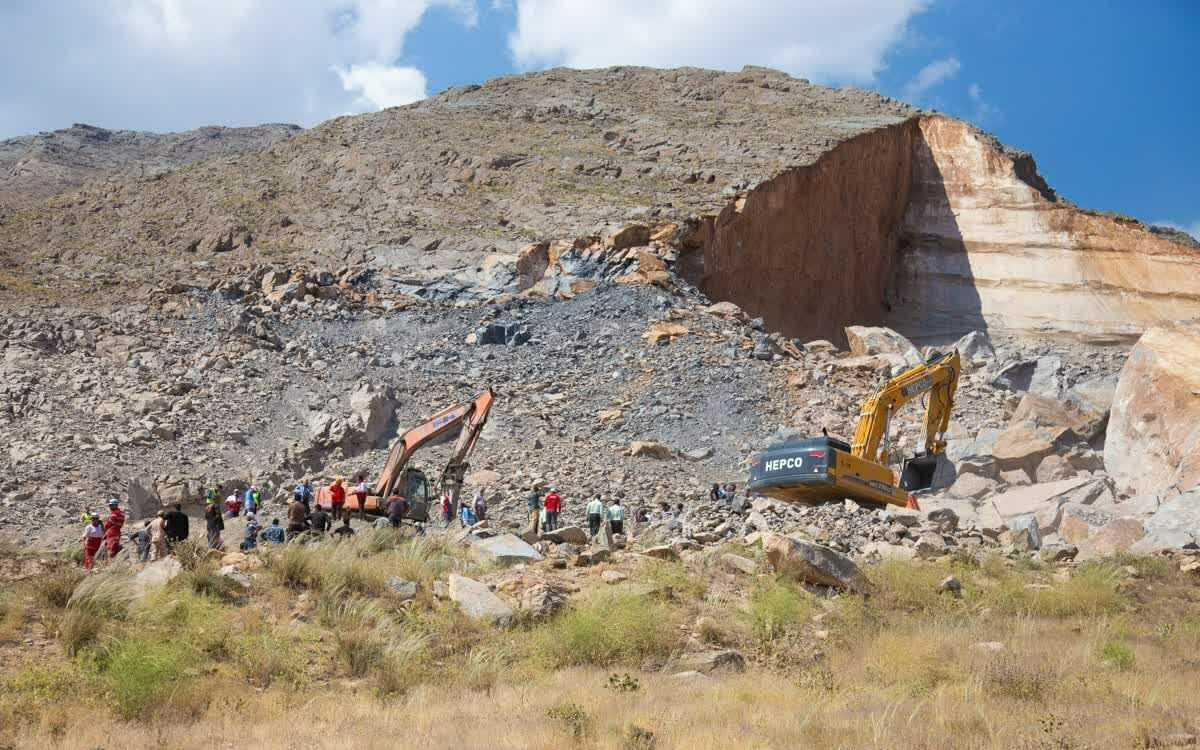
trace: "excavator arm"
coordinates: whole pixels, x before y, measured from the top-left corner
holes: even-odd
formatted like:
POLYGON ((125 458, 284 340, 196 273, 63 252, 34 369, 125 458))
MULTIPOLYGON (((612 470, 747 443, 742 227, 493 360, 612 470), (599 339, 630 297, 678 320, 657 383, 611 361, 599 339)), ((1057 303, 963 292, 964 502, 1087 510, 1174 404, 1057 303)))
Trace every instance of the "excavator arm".
POLYGON ((907 402, 929 393, 924 424, 924 455, 931 456, 945 450, 945 438, 961 368, 961 362, 957 350, 945 355, 936 355, 927 361, 892 379, 863 403, 851 450, 852 455, 887 466, 889 455, 888 436, 891 419, 907 402))
POLYGON ((473 449, 495 400, 495 393, 489 388, 469 400, 449 407, 436 413, 423 423, 406 431, 393 446, 383 470, 374 488, 374 496, 386 498, 390 496, 402 472, 414 453, 422 447, 456 429, 461 430, 452 456, 443 475, 443 483, 448 473, 455 472, 459 482, 466 467, 466 460, 473 449))

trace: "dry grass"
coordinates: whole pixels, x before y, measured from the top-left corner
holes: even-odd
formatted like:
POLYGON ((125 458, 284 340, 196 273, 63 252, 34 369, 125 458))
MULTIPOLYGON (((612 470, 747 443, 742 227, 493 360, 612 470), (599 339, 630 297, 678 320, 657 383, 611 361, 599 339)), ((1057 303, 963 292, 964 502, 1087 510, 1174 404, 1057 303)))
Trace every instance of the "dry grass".
MULTIPOLYGON (((63 614, 62 655, 35 663, 6 664, 0 679, 0 747, 69 748, 122 747, 386 747, 443 748, 753 748, 786 747, 886 748, 1144 748, 1158 734, 1199 731, 1200 590, 1153 562, 1118 561, 1080 566, 1072 578, 1060 581, 1050 569, 1017 567, 1003 560, 891 563, 868 570, 878 592, 869 600, 843 595, 825 599, 771 577, 701 580, 685 565, 635 563, 623 568, 649 595, 596 583, 573 597, 572 606, 556 616, 502 632, 425 593, 404 606, 381 590, 390 574, 427 584, 451 570, 482 572, 462 551, 431 541, 407 542, 389 533, 344 544, 270 550, 270 567, 243 599, 225 600, 194 584, 173 586, 132 602, 120 575, 94 576, 79 586, 63 614), (709 646, 736 647, 751 660, 747 673, 682 684, 660 670, 675 653, 709 646), (963 582, 962 600, 936 593, 937 582, 952 573, 963 582), (613 671, 630 673, 638 689, 612 690, 613 671), (1002 650, 975 646, 1000 641, 1002 650)), ((24 622, 47 614, 22 609, 24 622)))

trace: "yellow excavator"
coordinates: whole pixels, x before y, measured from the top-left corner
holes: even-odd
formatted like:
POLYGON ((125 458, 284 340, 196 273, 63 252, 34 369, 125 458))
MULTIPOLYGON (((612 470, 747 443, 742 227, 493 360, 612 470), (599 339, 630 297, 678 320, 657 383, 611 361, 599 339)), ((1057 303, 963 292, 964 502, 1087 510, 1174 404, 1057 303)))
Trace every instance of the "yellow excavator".
POLYGON ((925 362, 890 380, 864 401, 852 444, 827 436, 776 443, 751 458, 749 492, 785 501, 810 505, 849 498, 859 502, 917 507, 915 492, 930 488, 939 459, 946 447, 945 438, 961 368, 960 356, 956 350, 948 354, 935 354, 925 362), (890 466, 889 428, 892 418, 907 402, 926 394, 928 398, 925 412, 923 449, 905 461, 898 479, 890 466))

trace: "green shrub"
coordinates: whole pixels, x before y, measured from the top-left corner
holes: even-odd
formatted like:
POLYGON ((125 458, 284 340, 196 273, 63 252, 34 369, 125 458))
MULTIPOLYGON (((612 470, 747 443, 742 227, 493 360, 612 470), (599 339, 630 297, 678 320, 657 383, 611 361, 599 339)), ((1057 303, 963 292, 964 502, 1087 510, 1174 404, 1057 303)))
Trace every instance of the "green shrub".
POLYGON ((571 702, 563 702, 549 708, 546 713, 547 718, 559 723, 563 730, 571 737, 576 740, 580 740, 589 735, 592 729, 593 719, 581 705, 571 702))
POLYGON ((950 569, 920 560, 885 560, 867 570, 874 588, 876 604, 885 612, 896 610, 928 614, 944 612, 957 608, 962 601, 939 592, 939 585, 950 573, 950 569))
POLYGON ((655 750, 657 746, 657 740, 653 732, 637 725, 630 725, 625 731, 621 738, 621 750, 655 750))
POLYGON ((118 715, 125 719, 132 719, 141 715, 153 704, 168 703, 172 694, 188 685, 195 675, 192 668, 198 661, 198 653, 185 641, 174 638, 139 637, 120 641, 109 649, 103 674, 110 688, 118 715))
POLYGON ((209 560, 211 553, 205 538, 199 535, 195 535, 173 545, 172 552, 184 570, 190 570, 209 560))
POLYGON ((778 637, 789 628, 802 624, 808 617, 811 610, 811 602, 807 595, 782 579, 770 578, 760 582, 751 593, 747 614, 752 633, 761 643, 766 643, 778 637))
POLYGON ((227 652, 253 685, 266 689, 279 680, 292 687, 300 686, 305 680, 306 650, 301 642, 266 624, 262 624, 254 629, 230 638, 227 644, 227 652))
POLYGON ((701 599, 705 595, 706 586, 703 580, 690 572, 684 564, 676 562, 669 562, 652 559, 648 559, 643 562, 638 577, 654 588, 656 594, 678 601, 692 601, 701 599))
POLYGON ((76 587, 84 579, 84 573, 76 568, 65 568, 38 579, 36 593, 38 601, 44 606, 56 609, 61 609, 66 607, 76 587))
POLYGON ((1031 614, 1058 617, 1067 617, 1079 615, 1092 616, 1122 611, 1128 604, 1128 596, 1121 590, 1126 576, 1117 566, 1110 563, 1089 563, 1081 564, 1071 578, 1053 585, 1048 589, 1025 589, 1025 596, 1014 597, 1014 602, 1024 601, 1024 609, 1031 614))
POLYGON ((1132 648, 1126 643, 1116 640, 1108 640, 1100 647, 1100 656, 1101 660, 1121 671, 1131 671, 1135 664, 1135 654, 1132 648))
POLYGON ((205 560, 186 570, 177 577, 173 584, 178 587, 191 591, 199 595, 220 598, 231 598, 240 587, 233 581, 220 574, 216 562, 209 560, 205 560))
POLYGON ((272 552, 266 559, 266 567, 279 584, 292 588, 317 587, 320 581, 320 569, 315 547, 299 544, 287 544, 281 549, 272 552))
POLYGON ((599 592, 534 630, 532 634, 532 652, 542 662, 552 668, 580 665, 609 666, 619 664, 638 666, 647 658, 668 656, 676 639, 677 613, 666 605, 632 593, 616 592, 599 592))

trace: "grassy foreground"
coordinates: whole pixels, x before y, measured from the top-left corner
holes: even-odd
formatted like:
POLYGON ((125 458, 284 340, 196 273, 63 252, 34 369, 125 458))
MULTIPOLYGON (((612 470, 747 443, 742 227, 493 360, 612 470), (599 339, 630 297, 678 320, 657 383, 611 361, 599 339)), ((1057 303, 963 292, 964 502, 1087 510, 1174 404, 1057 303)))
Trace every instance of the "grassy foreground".
POLYGON ((277 549, 242 564, 256 576, 247 590, 218 575, 216 564, 194 549, 181 556, 188 570, 165 588, 137 598, 120 569, 85 579, 67 567, 0 587, 0 747, 41 748, 442 747, 663 749, 668 748, 1130 748, 1160 746, 1200 732, 1200 587, 1165 560, 1114 559, 1058 569, 996 558, 884 563, 867 570, 877 592, 869 599, 816 596, 769 574, 750 576, 728 572, 719 559, 728 548, 676 565, 625 555, 595 568, 560 571, 543 564, 520 571, 488 570, 454 546, 381 534, 362 534, 351 543, 277 549), (474 621, 431 594, 435 582, 453 570, 495 583, 502 593, 540 582, 579 588, 564 611, 540 620, 521 612, 507 631, 474 621), (747 657, 747 671, 684 681, 670 676, 681 653, 732 647, 747 657), (391 574, 421 583, 417 599, 404 603, 385 584, 391 574), (953 573, 962 583, 962 599, 936 592, 940 579, 953 573), (600 575, 616 568, 629 580, 609 586, 600 575))

